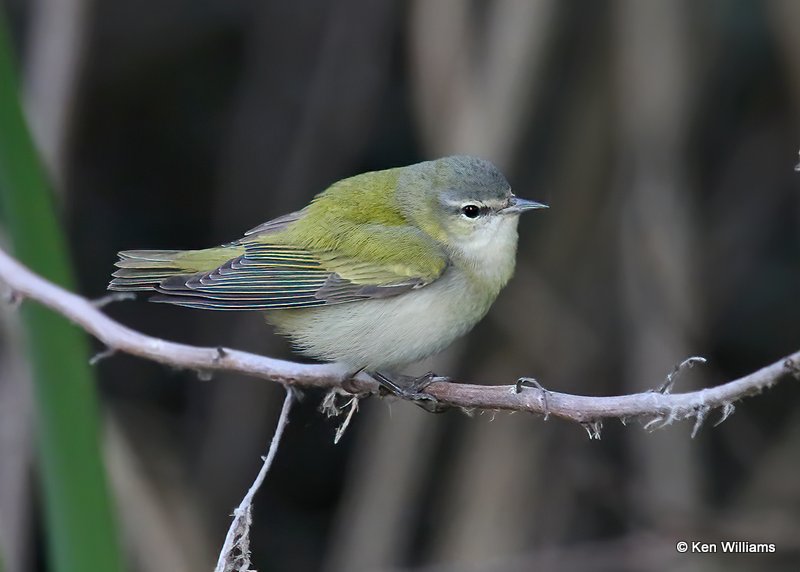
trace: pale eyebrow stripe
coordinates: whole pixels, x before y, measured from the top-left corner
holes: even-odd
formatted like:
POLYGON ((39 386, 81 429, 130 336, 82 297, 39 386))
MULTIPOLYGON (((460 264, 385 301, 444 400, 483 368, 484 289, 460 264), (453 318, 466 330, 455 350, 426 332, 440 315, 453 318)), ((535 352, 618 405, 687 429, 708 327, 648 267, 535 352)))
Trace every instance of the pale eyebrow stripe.
POLYGON ((460 208, 467 205, 473 205, 478 206, 482 208, 488 206, 481 201, 475 200, 445 200, 441 202, 446 206, 460 208))

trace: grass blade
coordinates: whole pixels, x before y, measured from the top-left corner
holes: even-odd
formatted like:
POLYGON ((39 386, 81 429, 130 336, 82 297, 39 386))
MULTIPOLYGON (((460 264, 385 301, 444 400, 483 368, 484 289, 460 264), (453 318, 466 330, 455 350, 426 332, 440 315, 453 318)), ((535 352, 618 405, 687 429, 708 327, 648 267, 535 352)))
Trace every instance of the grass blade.
MULTIPOLYGON (((29 354, 34 373, 37 422, 38 456, 44 495, 45 520, 51 568, 57 572, 115 572, 123 569, 100 451, 98 405, 92 371, 87 362, 88 348, 84 334, 65 320, 36 304, 24 304, 22 308, 29 354)), ((34 147, 21 110, 10 42, 4 14, 0 13, 0 164, 0 205, 4 227, 10 237, 16 257, 37 272, 61 285, 72 286, 71 270, 65 240, 58 223, 48 182, 34 147)))

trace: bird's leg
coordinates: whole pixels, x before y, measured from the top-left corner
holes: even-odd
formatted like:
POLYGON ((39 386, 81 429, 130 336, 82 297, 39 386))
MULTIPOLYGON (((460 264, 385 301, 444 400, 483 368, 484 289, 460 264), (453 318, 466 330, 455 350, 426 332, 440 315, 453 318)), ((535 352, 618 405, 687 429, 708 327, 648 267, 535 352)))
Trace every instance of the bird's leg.
POLYGON ((370 372, 370 376, 378 382, 381 386, 382 391, 386 394, 392 394, 415 403, 427 411, 437 413, 443 411, 449 407, 442 404, 435 398, 422 392, 437 376, 432 371, 418 377, 402 376, 401 375, 390 377, 385 374, 378 372, 370 372))

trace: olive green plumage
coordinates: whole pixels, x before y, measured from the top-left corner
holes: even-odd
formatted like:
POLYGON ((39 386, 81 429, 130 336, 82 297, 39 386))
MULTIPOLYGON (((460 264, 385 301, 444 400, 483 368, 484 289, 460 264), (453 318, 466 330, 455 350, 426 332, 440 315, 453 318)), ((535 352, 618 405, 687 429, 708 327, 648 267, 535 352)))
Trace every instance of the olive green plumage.
POLYGON ((187 251, 122 251, 109 289, 127 291, 155 291, 154 301, 205 309, 230 310, 265 310, 269 320, 311 356, 361 367, 385 367, 403 365, 437 351, 478 322, 513 272, 518 213, 544 205, 514 198, 505 179, 490 163, 476 158, 456 156, 399 168, 361 174, 333 184, 303 209, 262 224, 232 243, 210 249, 187 251), (443 321, 436 308, 458 313, 454 300, 468 309, 463 319, 453 316, 444 328, 424 323, 409 325, 405 321, 427 322, 427 316, 443 321), (438 330, 434 337, 422 334, 407 339, 415 327, 438 330), (420 313, 418 301, 431 306, 420 313), (439 305, 442 295, 450 299, 439 305))

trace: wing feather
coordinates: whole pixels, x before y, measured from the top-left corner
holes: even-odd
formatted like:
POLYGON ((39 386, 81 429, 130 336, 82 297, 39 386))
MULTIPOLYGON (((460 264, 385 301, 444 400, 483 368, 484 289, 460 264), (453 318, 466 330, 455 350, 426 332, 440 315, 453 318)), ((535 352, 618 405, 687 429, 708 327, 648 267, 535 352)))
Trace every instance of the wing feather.
POLYGON ((380 232, 365 235, 371 246, 382 246, 394 256, 376 263, 362 263, 346 248, 302 247, 282 242, 281 231, 304 214, 302 210, 266 223, 249 231, 242 240, 230 244, 242 254, 209 271, 165 276, 155 274, 169 270, 159 268, 151 272, 138 283, 136 273, 124 278, 127 284, 138 289, 154 289, 158 293, 151 300, 196 308, 227 310, 263 310, 310 307, 394 296, 426 285, 437 279, 447 267, 447 258, 426 236, 409 233, 408 227, 383 227, 380 232), (410 246, 413 255, 404 257, 394 254, 397 244, 410 246), (419 252, 432 253, 425 257, 417 256, 419 252))

